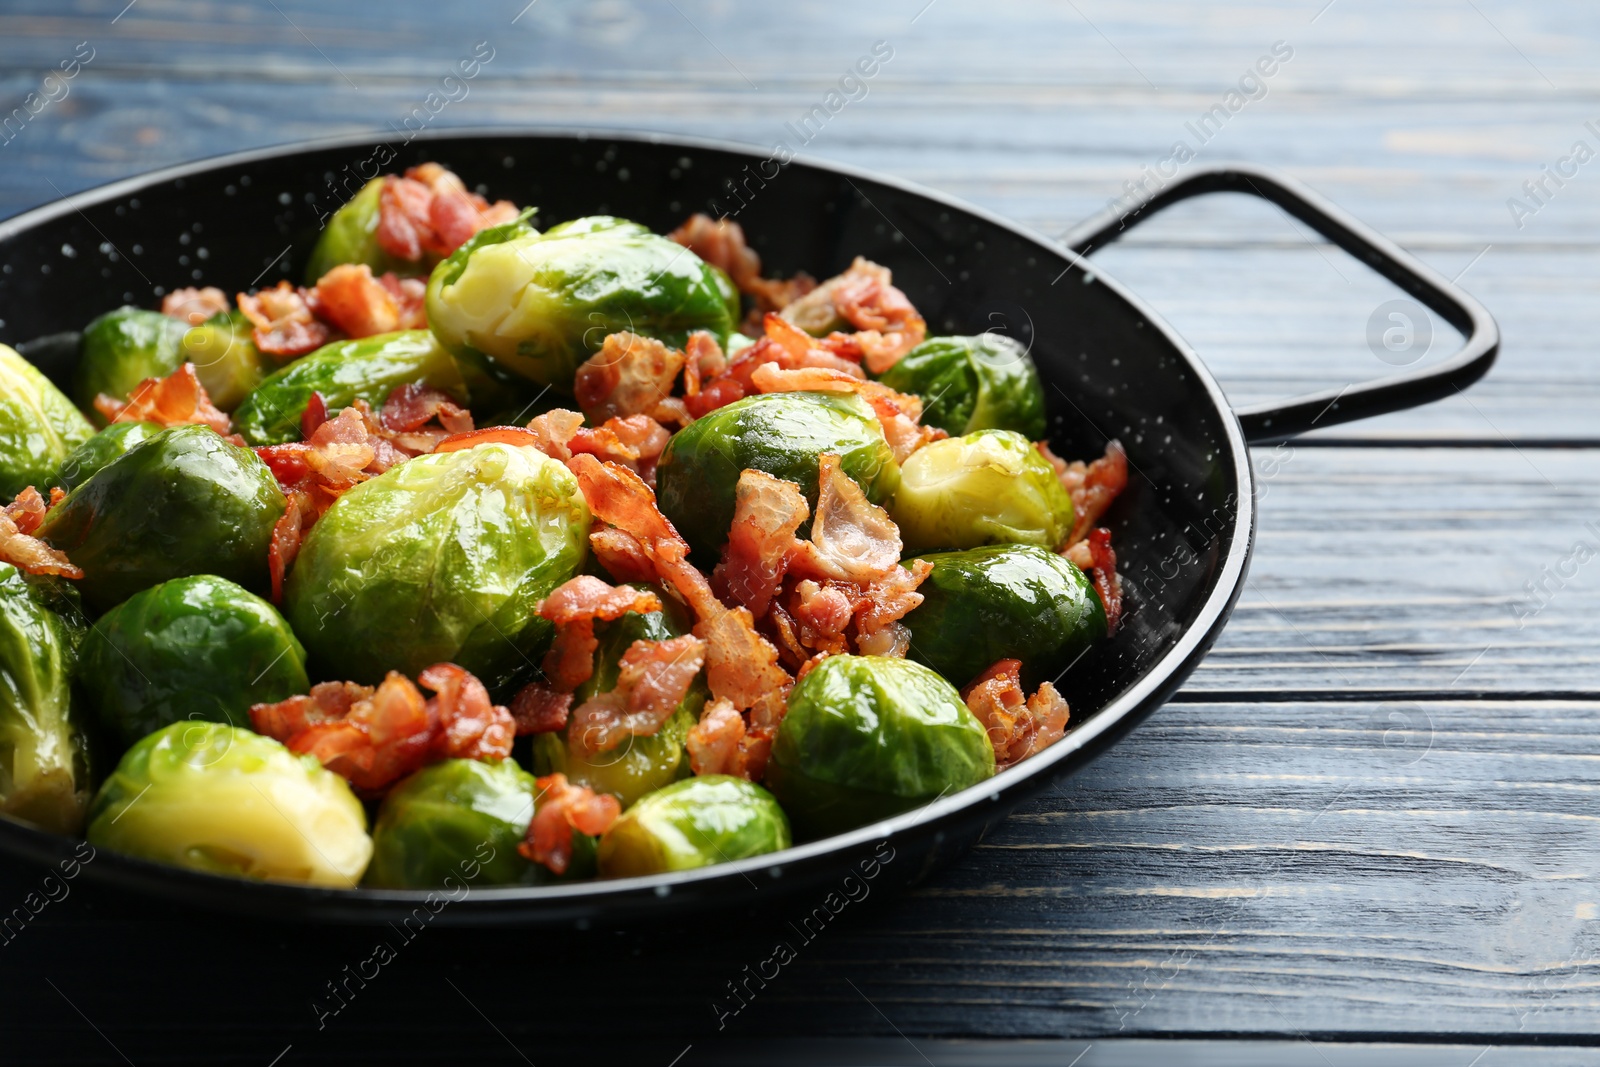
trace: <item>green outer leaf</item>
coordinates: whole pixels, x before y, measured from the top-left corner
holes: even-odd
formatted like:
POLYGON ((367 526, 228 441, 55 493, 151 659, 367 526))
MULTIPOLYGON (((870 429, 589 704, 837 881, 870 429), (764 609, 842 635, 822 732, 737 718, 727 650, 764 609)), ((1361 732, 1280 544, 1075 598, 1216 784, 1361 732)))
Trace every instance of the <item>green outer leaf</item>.
POLYGON ((275 479, 263 462, 248 449, 231 445, 206 426, 188 425, 165 429, 117 458, 74 489, 46 517, 37 535, 66 553, 86 574, 78 585, 87 603, 101 611, 154 584, 191 574, 213 574, 260 592, 268 585, 267 554, 273 527, 288 505, 275 479))
POLYGON ((30 484, 45 492, 57 482, 61 466, 68 453, 92 436, 94 428, 62 393, 38 370, 11 348, 0 344, 0 494, 6 502, 30 484))
POLYGON ((485 444, 469 449, 419 456, 347 491, 321 518, 304 541, 285 590, 285 613, 312 656, 314 674, 375 684, 391 669, 411 675, 434 663, 452 661, 477 675, 494 691, 536 663, 554 628, 534 614, 535 603, 582 568, 586 553, 590 515, 575 478, 563 465, 531 447, 485 444))
POLYGON ((626 329, 680 347, 691 332, 702 328, 725 340, 737 319, 737 298, 726 278, 678 244, 622 220, 603 217, 575 220, 543 234, 513 225, 484 231, 435 269, 428 285, 427 307, 430 326, 450 350, 463 359, 484 358, 533 381, 570 394, 577 365, 598 349, 608 334, 626 329))
POLYGON ((736 483, 742 470, 753 468, 798 484, 814 509, 817 500, 818 458, 823 452, 840 455, 842 470, 862 487, 869 499, 878 504, 890 498, 899 485, 900 471, 871 407, 854 394, 792 392, 751 396, 714 411, 674 434, 657 467, 657 496, 661 509, 703 559, 713 559, 726 540, 733 519, 736 483))
POLYGON ((67 455, 61 466, 59 481, 62 487, 70 491, 121 455, 164 429, 160 424, 147 422, 118 422, 98 431, 67 455))
POLYGON ((599 841, 598 870, 603 877, 630 877, 696 868, 780 851, 791 846, 791 835, 786 814, 767 790, 744 779, 719 774, 688 778, 649 794, 624 813, 599 841))
POLYGON ((1105 611, 1088 578, 1066 558, 1047 549, 1029 545, 1000 545, 923 556, 934 568, 919 588, 924 601, 902 620, 911 630, 910 658, 930 666, 957 686, 965 686, 999 659, 1016 658, 1023 661, 1025 682, 1032 679, 1035 671, 1058 663, 1063 667, 1106 634, 1105 611))
POLYGON ((464 884, 486 885, 537 884, 555 880, 544 868, 523 859, 517 850, 535 811, 536 781, 512 760, 488 761, 453 759, 431 765, 402 780, 384 798, 373 828, 374 853, 363 884, 373 888, 418 889, 454 888, 464 884))
POLYGON ((878 379, 891 388, 918 395, 924 400, 923 422, 958 436, 984 429, 1012 430, 1032 440, 1043 439, 1046 429, 1044 394, 1035 366, 1025 346, 1004 335, 988 333, 979 335, 930 338, 917 346, 878 379))
POLYGON ((159 728, 184 719, 224 722, 249 728, 251 704, 276 702, 309 690, 304 648, 274 606, 232 582, 208 574, 171 580, 138 593, 103 615, 82 645, 80 681, 88 702, 101 724, 126 747, 159 728))
POLYGON ((926 444, 909 457, 901 468, 902 480, 889 509, 908 551, 970 548, 986 544, 1031 543, 1054 549, 1061 546, 1071 531, 1075 508, 1052 466, 1025 436, 1011 431, 983 430, 926 444))
POLYGON ((331 343, 291 363, 266 378, 241 403, 233 416, 240 434, 254 445, 278 444, 301 440, 300 419, 314 391, 321 394, 331 415, 360 398, 378 411, 394 388, 418 382, 444 390, 465 405, 469 395, 456 362, 428 331, 404 331, 331 343))
POLYGON ((90 797, 88 752, 78 712, 72 705, 71 679, 75 666, 75 646, 81 631, 77 624, 47 609, 39 590, 10 564, 0 564, 0 813, 27 820, 56 833, 75 834, 82 828, 90 797))
POLYGON ((995 770, 994 750, 984 729, 950 683, 923 665, 896 658, 841 655, 826 658, 796 683, 768 765, 767 783, 802 836, 816 837, 842 831, 926 803, 987 779, 995 770))
POLYGON ((380 176, 370 180, 329 218, 308 260, 304 283, 313 285, 330 270, 341 264, 366 264, 376 274, 391 272, 403 277, 425 275, 434 263, 425 255, 424 262, 414 263, 390 256, 379 244, 375 236, 380 217, 380 198, 384 177, 380 176))
POLYGON ((154 311, 125 306, 100 316, 84 328, 80 356, 73 380, 72 397, 79 407, 88 412, 96 427, 106 422, 92 407, 98 394, 104 393, 125 401, 139 382, 147 378, 167 376, 180 367, 184 359, 180 342, 190 328, 184 321, 154 311))

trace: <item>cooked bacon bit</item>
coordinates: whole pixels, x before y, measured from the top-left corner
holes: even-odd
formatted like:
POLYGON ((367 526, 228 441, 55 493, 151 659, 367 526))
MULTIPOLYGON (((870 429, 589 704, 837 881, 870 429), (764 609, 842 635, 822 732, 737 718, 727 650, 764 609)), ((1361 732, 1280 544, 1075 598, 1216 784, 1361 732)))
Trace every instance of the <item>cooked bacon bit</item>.
POLYGON ((318 282, 307 302, 317 317, 351 337, 360 338, 402 330, 426 328, 424 304, 425 284, 416 279, 399 279, 391 273, 375 278, 370 268, 363 264, 341 264, 328 271, 318 282))
POLYGON ((318 428, 328 420, 329 416, 326 401, 318 391, 313 391, 301 416, 300 425, 302 438, 308 439, 313 436, 318 428))
POLYGON ((611 418, 598 428, 580 427, 574 431, 568 444, 571 454, 590 454, 602 460, 619 463, 636 472, 653 490, 657 464, 671 437, 671 432, 649 415, 634 415, 621 418, 611 418))
POLYGON ((18 494, 13 502, 0 511, 0 562, 9 563, 26 573, 37 575, 55 575, 72 579, 82 579, 83 571, 71 563, 65 553, 33 536, 42 523, 47 513, 64 495, 59 488, 52 489, 49 504, 31 484, 18 494))
POLYGON ((589 787, 570 785, 564 774, 558 773, 536 779, 539 794, 536 800, 536 811, 528 826, 525 840, 518 845, 518 852, 531 862, 541 864, 558 876, 567 872, 572 856, 572 836, 575 831, 591 836, 603 835, 621 814, 621 805, 613 795, 594 793, 589 787))
POLYGON ((597 424, 611 418, 653 414, 661 403, 669 397, 678 374, 685 364, 686 355, 653 339, 622 331, 605 336, 601 349, 578 367, 574 384, 575 395, 588 420, 597 424))
POLYGON ((509 757, 515 728, 508 709, 491 704, 486 690, 474 676, 454 664, 441 663, 422 670, 418 680, 436 696, 425 700, 419 688, 403 675, 391 671, 376 689, 351 683, 323 683, 313 687, 310 694, 271 704, 255 704, 248 710, 254 730, 283 742, 292 751, 315 756, 324 766, 344 777, 361 792, 374 795, 400 778, 435 760, 449 758, 495 759, 509 757))
POLYGON ((702 382, 724 373, 727 367, 727 360, 715 336, 706 331, 695 331, 688 339, 685 349, 684 383, 686 396, 691 397, 698 395, 702 382))
POLYGON ((539 447, 544 443, 542 438, 532 431, 516 427, 499 426, 473 430, 448 436, 439 442, 432 451, 438 453, 469 449, 479 445, 495 443, 523 447, 539 447))
POLYGON ((913 560, 910 567, 894 567, 882 578, 868 585, 864 590, 865 608, 856 612, 856 628, 863 639, 889 627, 896 626, 905 615, 922 603, 924 596, 917 590, 932 571, 932 564, 926 560, 913 560))
POLYGON ((310 524, 306 520, 315 510, 308 493, 292 491, 285 495, 288 503, 284 513, 274 525, 268 551, 271 602, 281 605, 285 577, 298 554, 305 528, 310 524))
POLYGON ((183 320, 192 326, 200 324, 215 315, 230 310, 230 304, 226 294, 220 289, 213 287, 196 288, 190 287, 173 290, 163 298, 161 309, 163 315, 183 320))
POLYGON ((751 708, 767 694, 775 690, 787 691, 793 680, 778 664, 777 649, 755 630, 753 617, 747 609, 740 607, 723 611, 714 618, 697 623, 694 633, 706 643, 706 663, 707 683, 714 697, 728 700, 741 709, 751 708))
POLYGON ((574 454, 569 444, 583 424, 583 416, 578 412, 557 408, 537 416, 529 422, 527 428, 537 439, 536 447, 558 461, 565 462, 574 454))
POLYGON ((858 362, 843 358, 820 346, 817 341, 777 315, 768 313, 764 318, 765 336, 741 352, 714 378, 702 381, 696 389, 689 388, 686 373, 685 406, 691 415, 698 417, 761 390, 753 382, 754 373, 770 364, 781 370, 821 369, 857 379, 865 378, 858 362))
POLYGON ((1103 456, 1087 464, 1081 461, 1068 462, 1055 455, 1046 441, 1035 442, 1035 447, 1055 469, 1059 480, 1072 498, 1075 515, 1074 526, 1067 540, 1069 546, 1082 540, 1127 485, 1128 467, 1126 454, 1119 441, 1113 439, 1107 445, 1103 456))
POLYGON ((397 432, 412 432, 420 429, 431 420, 437 418, 443 429, 455 434, 473 430, 471 413, 456 404, 452 397, 438 389, 418 383, 397 386, 389 395, 380 414, 380 420, 386 429, 397 432))
POLYGON ((1120 577, 1116 571, 1117 560, 1111 541, 1111 531, 1104 527, 1098 527, 1091 531, 1085 539, 1069 545, 1062 553, 1075 565, 1089 574, 1105 609, 1108 636, 1114 635, 1119 627, 1122 611, 1122 595, 1120 577))
POLYGON ((847 271, 826 281, 806 295, 782 309, 782 316, 809 334, 819 335, 833 331, 823 344, 843 356, 865 361, 870 372, 881 375, 926 337, 926 323, 902 291, 892 285, 889 269, 858 256, 847 271), (848 335, 837 331, 843 325, 853 326, 857 332, 848 335))
POLYGON ((791 556, 799 549, 795 533, 811 512, 802 493, 796 484, 755 469, 745 469, 737 481, 734 517, 719 566, 713 575, 715 585, 757 617, 763 616, 781 587, 791 556))
POLYGON ((597 520, 592 527, 589 539, 591 548, 602 567, 616 580, 626 582, 653 582, 659 579, 653 562, 636 539, 624 531, 608 526, 597 520))
POLYGON ((518 735, 559 731, 567 725, 573 699, 573 693, 558 691, 543 683, 533 682, 521 688, 514 696, 510 708, 518 735))
POLYGON ((313 293, 304 289, 295 287, 285 280, 272 289, 258 291, 254 294, 238 293, 237 298, 238 308, 254 326, 253 339, 258 349, 283 361, 306 354, 328 343, 332 336, 329 327, 317 319, 312 308, 313 293))
POLYGON ((437 258, 446 257, 481 230, 515 220, 519 211, 506 200, 490 205, 484 198, 468 191, 457 176, 434 162, 409 169, 403 177, 387 176, 380 191, 379 220, 375 235, 380 246, 391 256, 412 263, 420 262, 425 252, 437 258))
POLYGON ((103 393, 97 396, 94 403, 96 409, 109 423, 139 421, 152 422, 168 427, 189 424, 207 425, 220 434, 229 434, 232 428, 230 418, 214 406, 196 374, 194 365, 187 362, 165 378, 150 378, 142 381, 135 387, 127 401, 122 401, 103 393))
POLYGON ((676 710, 705 661, 704 645, 695 637, 686 635, 662 641, 636 640, 619 661, 619 674, 614 689, 585 701, 572 712, 569 742, 575 752, 590 754, 611 750, 629 736, 653 736, 676 710))
POLYGON ((747 771, 747 760, 741 746, 747 737, 744 718, 731 702, 724 699, 716 699, 706 705, 697 724, 689 732, 686 743, 691 769, 695 775, 722 774, 753 778, 747 771))
POLYGON ((593 674, 593 654, 598 645, 593 631, 595 622, 616 620, 629 612, 648 613, 662 611, 661 601, 654 593, 625 585, 614 587, 591 575, 579 575, 558 587, 535 607, 536 614, 556 625, 555 639, 543 662, 543 669, 553 689, 573 692, 593 674))
POLYGON ((742 383, 735 378, 725 377, 707 383, 696 392, 685 396, 686 409, 694 419, 703 417, 713 411, 744 398, 746 391, 742 383))
POLYGON ((894 565, 884 577, 868 582, 790 578, 780 599, 770 608, 769 618, 777 632, 786 663, 797 666, 818 652, 837 654, 854 650, 860 654, 903 656, 909 647, 909 631, 898 621, 923 601, 918 588, 933 568, 926 560, 917 560, 908 568, 894 565))
POLYGON ((866 584, 884 577, 897 568, 903 545, 897 527, 884 509, 871 503, 859 485, 842 470, 838 455, 822 454, 819 458, 819 496, 810 540, 800 546, 792 567, 813 577, 830 578, 866 584))
POLYGON ((963 700, 984 726, 995 751, 997 766, 1003 769, 1052 745, 1063 737, 1070 713, 1068 705, 1051 683, 1043 682, 1033 697, 1025 700, 1020 678, 1021 662, 1015 659, 1006 659, 997 662, 962 691, 963 700))
POLYGON ((377 278, 378 283, 387 291, 395 303, 398 315, 397 330, 407 330, 424 329, 428 327, 425 304, 426 282, 417 278, 402 278, 391 272, 386 272, 377 278))
POLYGON ((435 738, 435 751, 439 757, 449 759, 502 759, 510 757, 515 733, 515 725, 511 712, 505 707, 493 704, 483 683, 469 672, 453 663, 441 663, 426 668, 418 675, 418 684, 436 694, 429 702, 431 710, 437 712, 438 733, 435 738))
POLYGON ((752 297, 759 311, 776 311, 795 301, 815 287, 815 281, 803 272, 786 281, 761 278, 761 262, 758 254, 747 246, 742 228, 737 222, 726 218, 716 220, 697 212, 668 236, 672 240, 688 248, 701 259, 725 271, 740 291, 752 297))

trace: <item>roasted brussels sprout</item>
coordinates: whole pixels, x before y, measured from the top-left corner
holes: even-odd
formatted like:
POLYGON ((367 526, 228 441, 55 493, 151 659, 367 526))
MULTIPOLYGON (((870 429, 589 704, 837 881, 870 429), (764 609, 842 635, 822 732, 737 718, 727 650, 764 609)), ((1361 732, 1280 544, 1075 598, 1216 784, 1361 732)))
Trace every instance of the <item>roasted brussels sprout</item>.
POLYGON ((163 430, 103 467, 49 511, 37 535, 65 553, 85 573, 78 585, 87 603, 101 611, 154 584, 191 574, 213 574, 256 590, 267 586, 267 554, 273 527, 286 508, 286 501, 270 470, 250 450, 231 445, 206 426, 186 425, 163 430))
POLYGON ((90 412, 95 425, 105 425, 105 418, 93 410, 93 404, 99 394, 104 393, 118 400, 125 400, 143 379, 166 377, 179 368, 184 361, 181 341, 190 327, 186 322, 154 311, 125 306, 100 316, 84 328, 72 390, 73 398, 80 408, 90 412))
POLYGON ((10 564, 0 564, 0 812, 60 833, 77 833, 82 827, 90 796, 88 750, 72 700, 71 681, 83 620, 72 609, 70 589, 51 589, 52 580, 30 581, 10 564), (50 609, 52 602, 66 609, 60 614, 50 609))
POLYGON ((1034 364, 1025 346, 1004 335, 988 334, 931 338, 914 348, 879 378, 893 390, 919 395, 924 401, 922 421, 956 436, 983 429, 1013 430, 1034 441, 1044 437, 1046 429, 1043 390, 1034 364))
POLYGON ((90 809, 87 837, 92 845, 150 860, 220 875, 341 888, 356 886, 373 852, 364 810, 343 778, 321 766, 313 756, 293 754, 278 741, 239 728, 210 722, 178 722, 144 738, 128 750, 96 796, 90 809))
POLYGON ((1024 679, 1033 679, 1032 668, 1060 660, 1063 667, 1090 645, 1107 636, 1105 611, 1088 578, 1062 555, 1034 545, 1004 545, 925 555, 933 570, 919 588, 924 601, 902 620, 912 630, 909 656, 963 686, 1000 659, 1015 658, 1024 662, 1024 679))
POLYGON ((220 313, 184 333, 180 342, 180 362, 193 363, 197 377, 215 406, 224 411, 233 411, 276 365, 272 358, 260 352, 253 341, 253 327, 240 310, 220 313))
POLYGON ((575 220, 540 234, 521 222, 483 230, 434 269, 428 285, 427 312, 431 328, 454 354, 465 360, 487 359, 528 379, 570 394, 577 365, 600 347, 607 334, 627 330, 681 346, 692 331, 705 329, 724 340, 739 316, 737 294, 725 275, 676 243, 623 220, 597 217, 575 220))
MULTIPOLYGON (((632 737, 612 750, 591 753, 582 745, 574 747, 565 731, 533 735, 533 763, 538 774, 563 773, 571 783, 616 796, 625 809, 645 795, 691 773, 684 747, 689 731, 694 727, 707 695, 703 681, 697 679, 675 712, 652 737, 632 737)), ((574 707, 615 687, 621 659, 635 640, 666 640, 689 632, 689 625, 674 601, 663 595, 664 611, 642 614, 630 612, 613 622, 595 623, 597 642, 594 675, 575 692, 574 707)))
POLYGON ((382 175, 369 181, 329 218, 309 258, 305 276, 306 285, 311 285, 339 264, 366 264, 376 274, 392 272, 402 276, 424 273, 432 263, 411 263, 388 255, 377 241, 376 232, 380 219, 380 197, 384 179, 382 175))
POLYGON ((35 367, 9 347, 0 344, 0 494, 7 502, 29 484, 43 490, 55 485, 67 454, 93 436, 93 428, 71 402, 35 367))
POLYGON ((455 361, 427 330, 399 332, 331 343, 293 362, 267 377, 245 398, 233 415, 240 434, 254 445, 280 444, 301 439, 300 420, 314 392, 319 393, 330 412, 338 412, 359 397, 377 411, 393 389, 414 382, 443 389, 465 405, 469 395, 455 361))
POLYGON ((601 839, 597 857, 600 876, 611 878, 640 876, 701 867, 779 851, 791 846, 790 826, 783 810, 765 788, 741 778, 721 775, 708 775, 679 781, 647 795, 622 814, 601 839))
POLYGON ((390 669, 413 675, 433 662, 455 662, 479 677, 494 692, 536 661, 554 629, 532 611, 541 598, 578 572, 585 561, 590 515, 575 478, 563 465, 531 447, 484 443, 475 447, 417 457, 349 490, 321 517, 303 543, 286 587, 286 614, 323 676, 376 684, 390 669))
POLYGON ((1073 504, 1052 467, 1025 436, 1011 431, 985 430, 932 442, 914 452, 901 467, 901 481, 889 509, 908 551, 973 548, 985 544, 1030 543, 1058 549, 1070 532, 1074 516, 1073 504))
POLYGON ((161 431, 164 427, 157 423, 132 421, 114 423, 97 432, 68 454, 62 463, 58 480, 63 488, 72 490, 115 459, 161 431))
POLYGON ((446 880, 490 885, 539 883, 552 879, 545 869, 524 859, 517 850, 535 811, 536 781, 512 760, 492 761, 453 759, 434 764, 402 780, 385 797, 373 826, 373 857, 364 882, 370 887, 432 889, 446 886, 446 880))
POLYGON ((234 583, 208 574, 170 580, 137 593, 102 616, 82 643, 80 680, 93 712, 107 732, 125 747, 169 723, 187 719, 250 725, 248 710, 253 703, 272 703, 309 690, 304 649, 274 606, 234 583))
POLYGON ((700 555, 712 558, 727 538, 734 514, 736 485, 741 472, 751 467, 798 484, 814 508, 818 491, 818 456, 824 452, 840 456, 842 471, 856 481, 875 504, 889 499, 900 483, 900 471, 871 406, 854 394, 790 392, 752 396, 716 410, 673 435, 657 467, 657 495, 661 509, 700 555))
POLYGON ((766 781, 802 837, 819 837, 853 828, 927 803, 992 776, 996 760, 988 735, 950 683, 923 665, 896 658, 837 655, 825 659, 797 682, 789 697, 788 710, 772 748, 766 781))

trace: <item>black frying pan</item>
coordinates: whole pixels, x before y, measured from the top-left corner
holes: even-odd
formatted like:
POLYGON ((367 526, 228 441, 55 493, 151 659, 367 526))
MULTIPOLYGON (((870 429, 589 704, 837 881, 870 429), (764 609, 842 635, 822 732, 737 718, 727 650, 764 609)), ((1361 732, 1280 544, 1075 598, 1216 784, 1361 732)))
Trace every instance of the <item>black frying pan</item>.
MULTIPOLYGON (((21 348, 59 382, 70 374, 79 326, 121 302, 155 306, 162 287, 215 283, 230 292, 300 276, 322 219, 369 177, 433 158, 518 204, 537 205, 544 224, 595 212, 623 215, 665 232, 693 211, 736 214, 772 274, 832 275, 860 254, 887 265, 937 334, 1005 330, 1030 346, 1046 386, 1053 448, 1065 457, 1096 457, 1112 436, 1121 439, 1130 459, 1130 486, 1109 515, 1129 603, 1121 632, 1072 666, 1060 683, 1080 724, 1059 744, 977 786, 896 818, 777 854, 681 874, 548 888, 473 888, 436 917, 458 923, 605 924, 707 907, 747 908, 753 883, 765 903, 797 891, 817 892, 867 865, 880 886, 908 884, 967 847, 1016 805, 1092 759, 1171 695, 1213 644, 1240 594, 1256 523, 1248 445, 1439 399, 1483 376, 1498 351, 1498 328, 1483 306, 1401 249, 1289 179, 1250 167, 1199 169, 1125 213, 1113 209, 1083 225, 1062 247, 994 215, 911 185, 831 164, 792 162, 781 168, 763 152, 726 144, 611 132, 489 130, 424 135, 407 145, 385 145, 358 138, 243 153, 168 169, 82 193, 0 222, 0 340, 36 339, 21 348), (1394 282, 1468 337, 1463 349, 1447 361, 1369 383, 1234 411, 1194 351, 1142 302, 1081 257, 1172 202, 1209 192, 1240 192, 1271 200, 1394 282)), ((94 878, 173 899, 287 919, 380 923, 427 905, 425 892, 314 889, 220 878, 103 853, 83 869, 94 878)), ((0 819, 0 850, 50 864, 69 856, 73 841, 0 819)))

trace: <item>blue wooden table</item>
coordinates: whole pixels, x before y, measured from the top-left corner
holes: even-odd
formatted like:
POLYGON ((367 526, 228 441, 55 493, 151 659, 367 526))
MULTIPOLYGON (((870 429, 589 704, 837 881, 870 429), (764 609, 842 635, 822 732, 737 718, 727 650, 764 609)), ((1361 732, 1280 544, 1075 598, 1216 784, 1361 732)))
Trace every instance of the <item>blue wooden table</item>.
MULTIPOLYGON (((776 1056, 858 1063, 1404 1062, 1455 1065, 1586 1062, 1600 1034, 1600 561, 1600 238, 1600 9, 1570 0, 1266 0, 1207 3, 1010 0, 799 1, 776 10, 718 0, 511 0, 466 4, 203 3, 198 0, 13 0, 0 7, 0 216, 152 166, 334 133, 519 123, 645 128, 790 147, 920 181, 1057 235, 1162 166, 1240 158, 1286 169, 1399 241, 1488 304, 1506 333, 1500 364, 1476 389, 1438 404, 1258 450, 1260 542, 1252 574, 1227 634, 1185 689, 1125 742, 911 894, 853 907, 740 1011, 728 1012, 728 985, 764 956, 788 917, 555 937, 512 931, 428 931, 331 1015, 326 989, 371 952, 371 931, 258 925, 118 895, 81 882, 0 948, 0 1060, 22 1063, 556 1062, 719 1063, 776 1056), (875 48, 888 57, 870 80, 840 79, 875 48), (845 104, 803 124, 835 89, 845 104), (477 57, 475 77, 448 79, 458 62, 477 57)), ((1240 403, 1367 379, 1401 358, 1442 358, 1457 339, 1443 322, 1399 357, 1371 339, 1373 317, 1394 290, 1271 208, 1216 197, 1175 208, 1095 259, 1168 315, 1240 403)), ((0 911, 32 891, 40 872, 0 863, 0 911)))

